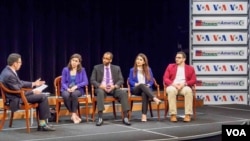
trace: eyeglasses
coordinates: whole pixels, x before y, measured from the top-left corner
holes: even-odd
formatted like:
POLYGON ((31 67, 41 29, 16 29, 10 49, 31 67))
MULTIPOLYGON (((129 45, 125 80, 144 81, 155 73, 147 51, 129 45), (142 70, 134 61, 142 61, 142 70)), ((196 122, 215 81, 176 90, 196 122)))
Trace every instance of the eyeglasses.
POLYGON ((22 63, 23 62, 19 61, 15 63, 22 64, 22 63))

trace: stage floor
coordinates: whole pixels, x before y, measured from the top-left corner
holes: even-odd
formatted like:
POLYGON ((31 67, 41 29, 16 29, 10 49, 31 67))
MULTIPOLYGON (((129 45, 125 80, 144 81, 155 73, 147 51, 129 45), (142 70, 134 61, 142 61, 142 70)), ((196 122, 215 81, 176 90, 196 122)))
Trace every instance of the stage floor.
MULTIPOLYGON (((70 116, 61 117, 58 124, 51 122, 55 127, 57 131, 47 132, 36 131, 36 125, 33 125, 30 134, 26 133, 25 122, 24 120, 13 120, 13 128, 8 128, 8 119, 5 123, 5 126, 2 132, 0 132, 0 140, 3 141, 67 141, 80 141, 84 140, 89 141, 133 141, 162 141, 183 140, 212 140, 206 137, 216 136, 213 140, 220 140, 221 128, 221 124, 235 124, 239 125, 250 120, 250 106, 246 105, 217 105, 212 106, 205 106, 197 108, 197 118, 188 123, 182 122, 183 112, 182 108, 178 110, 179 121, 175 123, 170 122, 168 116, 166 120, 162 117, 160 121, 158 121, 156 110, 154 112, 154 116, 152 119, 148 113, 148 121, 144 123, 140 121, 141 113, 137 111, 133 112, 131 120, 132 126, 127 126, 123 125, 121 120, 120 113, 117 113, 118 116, 116 120, 111 113, 103 114, 104 124, 99 127, 95 126, 95 122, 89 120, 88 124, 83 117, 83 122, 79 124, 74 124, 69 120, 70 116)), ((160 115, 164 115, 162 110, 160 115)))

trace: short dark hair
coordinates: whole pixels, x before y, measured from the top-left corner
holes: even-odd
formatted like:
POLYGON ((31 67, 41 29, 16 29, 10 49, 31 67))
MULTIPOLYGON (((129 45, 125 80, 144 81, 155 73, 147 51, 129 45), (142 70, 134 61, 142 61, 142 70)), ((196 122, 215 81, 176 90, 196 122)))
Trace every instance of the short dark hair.
POLYGON ((7 63, 10 67, 11 66, 16 62, 17 62, 20 57, 21 59, 21 55, 17 53, 12 53, 8 56, 7 63))
POLYGON ((180 52, 177 52, 177 54, 181 54, 183 58, 186 58, 186 53, 182 51, 178 51, 180 52))
POLYGON ((112 52, 107 51, 107 52, 104 53, 105 56, 105 54, 109 55, 111 60, 113 59, 113 55, 112 52))

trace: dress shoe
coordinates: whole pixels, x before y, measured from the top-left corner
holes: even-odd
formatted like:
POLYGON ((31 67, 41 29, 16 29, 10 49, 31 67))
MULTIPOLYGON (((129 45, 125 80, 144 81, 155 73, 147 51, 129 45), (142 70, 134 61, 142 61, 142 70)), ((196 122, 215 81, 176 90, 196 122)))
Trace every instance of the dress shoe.
POLYGON ((98 118, 97 123, 96 121, 96 126, 101 126, 103 123, 103 119, 102 118, 98 118))
POLYGON ((131 125, 131 123, 130 123, 128 118, 126 116, 123 120, 123 123, 126 125, 131 125))
POLYGON ((185 122, 190 122, 191 120, 191 118, 189 114, 186 114, 183 120, 185 122))
POLYGON ((177 122, 178 121, 176 117, 176 115, 171 115, 170 120, 172 122, 177 122))
POLYGON ((54 129, 53 127, 46 124, 47 125, 41 126, 39 125, 37 129, 37 131, 55 131, 55 127, 54 129))

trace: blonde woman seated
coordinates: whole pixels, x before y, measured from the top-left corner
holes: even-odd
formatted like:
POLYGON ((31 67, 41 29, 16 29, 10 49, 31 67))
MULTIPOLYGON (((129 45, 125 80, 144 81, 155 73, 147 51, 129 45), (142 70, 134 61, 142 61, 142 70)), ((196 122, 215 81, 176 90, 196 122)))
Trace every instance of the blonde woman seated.
POLYGON ((154 79, 152 71, 150 67, 149 68, 148 60, 145 54, 141 53, 139 53, 136 58, 134 63, 134 67, 130 69, 129 78, 129 84, 131 88, 131 92, 133 95, 142 96, 142 116, 141 121, 146 122, 147 120, 147 118, 148 104, 150 98, 158 104, 162 103, 161 102, 157 97, 155 97, 152 91, 152 87, 154 83, 154 79))
POLYGON ((64 103, 66 107, 69 111, 72 114, 71 119, 75 124, 77 124, 81 122, 81 118, 78 116, 76 112, 78 108, 78 97, 84 95, 84 86, 88 85, 88 79, 86 73, 85 68, 83 68, 81 64, 82 58, 80 54, 73 54, 70 58, 68 65, 68 66, 63 68, 62 73, 62 80, 61 84, 62 84, 61 90, 61 94, 64 100, 64 103))

